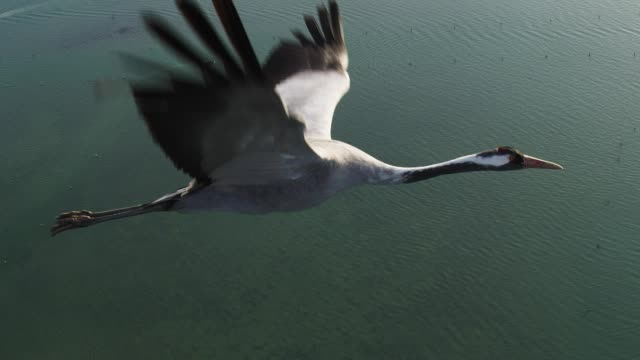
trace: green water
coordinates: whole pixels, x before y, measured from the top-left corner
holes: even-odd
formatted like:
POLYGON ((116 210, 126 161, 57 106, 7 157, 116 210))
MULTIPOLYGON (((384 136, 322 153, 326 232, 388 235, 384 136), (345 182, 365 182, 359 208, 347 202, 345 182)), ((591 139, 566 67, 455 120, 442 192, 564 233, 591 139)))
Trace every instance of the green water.
MULTIPOLYGON (((189 179, 176 170, 151 141, 128 95, 96 103, 90 84, 92 80, 124 76, 114 52, 124 50, 170 62, 170 56, 144 33, 138 20, 139 9, 152 8, 183 26, 171 1, 3 0, 0 6, 0 144, 2 216, 0 220, 0 359, 636 359, 640 359, 640 48, 640 5, 637 1, 413 0, 383 1, 345 0, 341 2, 350 57, 351 90, 337 107, 333 137, 351 143, 388 162, 403 165, 428 164, 502 145, 514 145, 523 152, 563 164, 567 170, 460 174, 400 187, 363 187, 338 196, 321 206, 304 212, 253 217, 230 214, 164 214, 135 218, 49 237, 48 228, 58 212, 73 209, 104 209, 144 202, 184 185, 189 179)), ((316 0, 236 1, 260 57, 265 57, 277 36, 284 36, 291 27, 303 25, 300 14, 315 9, 316 0)))

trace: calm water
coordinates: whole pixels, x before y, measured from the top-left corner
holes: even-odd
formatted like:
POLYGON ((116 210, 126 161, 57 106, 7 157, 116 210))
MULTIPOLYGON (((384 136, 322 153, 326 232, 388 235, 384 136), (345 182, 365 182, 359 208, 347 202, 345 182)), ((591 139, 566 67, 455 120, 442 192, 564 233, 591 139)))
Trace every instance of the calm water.
MULTIPOLYGON (((0 9, 1 196, 4 207, 0 228, 0 359, 640 359, 640 47, 640 5, 637 1, 567 0, 455 0, 341 1, 351 61, 352 90, 338 106, 333 137, 355 144, 383 160, 402 165, 428 164, 502 145, 513 145, 527 153, 564 164, 565 172, 535 171, 454 175, 404 187, 364 187, 341 195, 318 208, 299 213, 256 217, 227 214, 180 215, 159 214, 111 223, 49 239, 48 228, 57 212, 78 208, 103 209, 148 201, 187 182, 151 141, 128 95, 96 103, 89 83, 95 79, 118 78, 124 74, 113 52, 125 50, 169 61, 169 55, 143 33, 137 11, 152 7, 181 24, 172 1, 76 0, 3 0, 0 9)), ((236 1, 259 54, 264 58, 277 37, 302 24, 300 14, 313 9, 317 0, 249 1, 236 1)))

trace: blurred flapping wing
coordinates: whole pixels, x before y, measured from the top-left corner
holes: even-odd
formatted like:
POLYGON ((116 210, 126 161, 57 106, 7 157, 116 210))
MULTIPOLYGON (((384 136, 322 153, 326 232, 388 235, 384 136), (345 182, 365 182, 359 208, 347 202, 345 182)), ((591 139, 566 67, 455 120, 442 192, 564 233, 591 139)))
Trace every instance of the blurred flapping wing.
POLYGON ((166 46, 190 65, 191 72, 158 64, 130 55, 123 56, 127 64, 154 73, 153 81, 130 82, 135 102, 154 140, 177 167, 201 182, 209 181, 256 184, 300 177, 300 170, 318 158, 307 143, 306 138, 325 137, 329 139, 332 114, 339 99, 348 89, 347 62, 337 5, 331 1, 329 13, 324 7, 319 11, 322 33, 312 17, 304 17, 313 40, 295 32, 300 44, 282 43, 272 53, 264 67, 258 61, 235 8, 230 0, 212 0, 218 15, 240 62, 239 64, 199 7, 190 0, 176 0, 178 7, 192 29, 224 70, 193 47, 166 22, 156 15, 146 13, 143 17, 147 29, 166 46))

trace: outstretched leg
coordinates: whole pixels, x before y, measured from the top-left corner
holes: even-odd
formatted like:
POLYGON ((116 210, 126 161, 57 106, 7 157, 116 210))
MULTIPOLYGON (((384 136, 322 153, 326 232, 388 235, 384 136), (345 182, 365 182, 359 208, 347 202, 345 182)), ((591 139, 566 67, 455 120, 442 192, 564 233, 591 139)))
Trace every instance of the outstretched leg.
POLYGON ((78 228, 85 227, 107 221, 144 214, 152 212, 172 210, 171 209, 176 200, 173 198, 168 198, 156 202, 100 212, 93 212, 85 210, 67 212, 61 214, 57 217, 57 221, 50 229, 52 237, 61 232, 78 228))

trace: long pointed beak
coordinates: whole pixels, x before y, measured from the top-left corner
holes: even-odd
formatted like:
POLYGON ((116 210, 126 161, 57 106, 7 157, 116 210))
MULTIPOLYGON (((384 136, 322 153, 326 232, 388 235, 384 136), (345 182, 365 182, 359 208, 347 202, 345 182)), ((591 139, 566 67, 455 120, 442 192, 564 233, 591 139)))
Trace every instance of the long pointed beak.
POLYGON ((532 168, 551 169, 560 170, 565 169, 561 165, 548 161, 525 155, 523 156, 524 160, 523 164, 524 168, 532 168))

